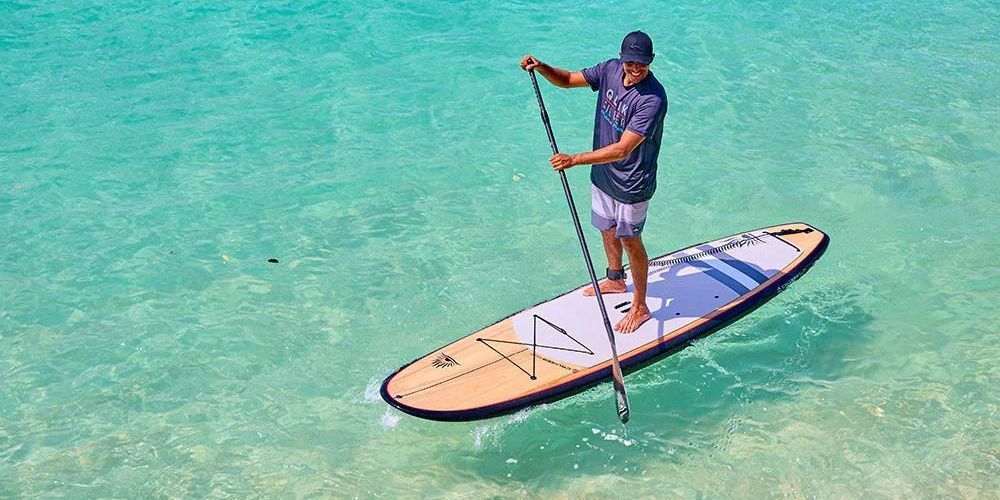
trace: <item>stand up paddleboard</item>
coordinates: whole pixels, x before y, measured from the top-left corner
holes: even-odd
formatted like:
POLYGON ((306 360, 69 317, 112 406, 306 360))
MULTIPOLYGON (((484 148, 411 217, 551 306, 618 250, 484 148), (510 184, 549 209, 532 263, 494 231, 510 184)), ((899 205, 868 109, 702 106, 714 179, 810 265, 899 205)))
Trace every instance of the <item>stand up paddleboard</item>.
MULTIPOLYGON (((594 298, 582 295, 583 286, 524 310, 432 352, 400 368, 383 382, 380 393, 387 403, 411 415, 434 420, 456 421, 489 418, 533 405, 564 398, 612 377, 610 344, 594 298)), ((793 223, 748 231, 650 259, 647 303, 653 317, 633 333, 615 335, 621 366, 627 373, 687 346, 692 340, 713 332, 765 303, 805 272, 824 253, 830 238, 809 224, 793 223)), ((602 295, 612 322, 620 320, 631 307, 632 281, 627 277, 628 292, 602 295)))

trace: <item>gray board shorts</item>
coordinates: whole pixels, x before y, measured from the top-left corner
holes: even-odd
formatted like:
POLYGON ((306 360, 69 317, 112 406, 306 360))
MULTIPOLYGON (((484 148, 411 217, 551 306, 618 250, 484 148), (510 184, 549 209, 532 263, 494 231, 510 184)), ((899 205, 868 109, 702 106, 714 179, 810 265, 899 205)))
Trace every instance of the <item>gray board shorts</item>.
POLYGON ((592 223, 598 230, 605 231, 616 227, 616 236, 620 238, 639 236, 645 223, 649 201, 632 204, 623 203, 613 198, 592 184, 592 223))

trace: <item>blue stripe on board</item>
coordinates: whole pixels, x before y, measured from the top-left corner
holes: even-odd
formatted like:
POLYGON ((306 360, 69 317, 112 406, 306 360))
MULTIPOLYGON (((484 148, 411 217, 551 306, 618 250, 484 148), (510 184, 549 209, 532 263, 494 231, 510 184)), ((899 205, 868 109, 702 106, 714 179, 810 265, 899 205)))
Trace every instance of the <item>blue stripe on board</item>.
MULTIPOLYGON (((742 261, 724 252, 719 252, 712 255, 715 257, 741 272, 758 283, 758 284, 762 284, 767 281, 768 277, 744 261, 742 261)), ((705 251, 713 249, 713 247, 709 245, 704 245, 697 247, 700 250, 705 251)))
POLYGON ((707 263, 702 261, 693 261, 688 263, 690 265, 701 269, 712 278, 726 286, 738 294, 742 295, 751 291, 738 281, 721 271, 707 263))

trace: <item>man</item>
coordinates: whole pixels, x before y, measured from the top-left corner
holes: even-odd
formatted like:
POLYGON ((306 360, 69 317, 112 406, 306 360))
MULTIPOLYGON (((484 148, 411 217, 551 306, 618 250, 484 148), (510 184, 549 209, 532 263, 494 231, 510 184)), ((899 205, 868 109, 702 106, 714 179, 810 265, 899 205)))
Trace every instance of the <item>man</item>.
MULTIPOLYGON (((627 291, 622 258, 623 249, 628 254, 634 286, 632 305, 628 313, 613 328, 620 333, 633 332, 652 316, 646 302, 648 257, 641 239, 649 201, 656 188, 657 157, 660 148, 663 123, 668 104, 664 89, 648 68, 654 57, 651 38, 641 31, 635 31, 624 37, 619 58, 608 60, 579 72, 572 72, 543 63, 530 54, 521 59, 520 66, 527 71, 535 70, 558 88, 587 87, 598 93, 593 140, 593 151, 575 154, 555 154, 549 160, 555 170, 564 170, 580 164, 591 164, 592 198, 592 222, 601 232, 608 263, 607 280, 600 284, 601 293, 623 293, 627 291)), ((592 285, 584 290, 584 295, 595 295, 592 285)))

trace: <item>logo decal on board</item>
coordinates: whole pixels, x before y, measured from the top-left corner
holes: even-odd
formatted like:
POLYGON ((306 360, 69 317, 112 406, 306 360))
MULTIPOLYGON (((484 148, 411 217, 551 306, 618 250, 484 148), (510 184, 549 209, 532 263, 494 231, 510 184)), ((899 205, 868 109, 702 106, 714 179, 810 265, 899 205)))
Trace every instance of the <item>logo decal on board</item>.
POLYGON ((439 368, 448 368, 453 367, 459 365, 457 361, 443 352, 441 352, 431 363, 434 367, 439 368))

